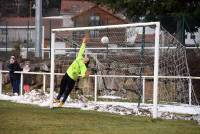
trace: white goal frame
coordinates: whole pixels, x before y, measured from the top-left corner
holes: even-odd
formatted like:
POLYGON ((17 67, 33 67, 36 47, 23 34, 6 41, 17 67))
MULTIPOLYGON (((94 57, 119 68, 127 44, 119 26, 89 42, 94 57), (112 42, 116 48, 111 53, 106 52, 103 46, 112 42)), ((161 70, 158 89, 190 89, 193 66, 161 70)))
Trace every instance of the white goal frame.
MULTIPOLYGON (((66 31, 72 31, 87 30, 91 30, 95 29, 95 30, 99 29, 116 28, 136 27, 149 26, 155 26, 155 37, 154 54, 154 64, 153 87, 153 118, 157 118, 158 114, 157 116, 158 110, 157 112, 158 96, 158 82, 159 76, 158 78, 159 66, 159 52, 160 28, 160 22, 150 22, 146 23, 134 23, 130 24, 112 25, 101 26, 85 27, 65 28, 53 29, 52 28, 51 35, 51 66, 50 83, 50 108, 53 108, 53 101, 54 83, 54 78, 55 74, 54 70, 55 64, 55 51, 56 49, 54 45, 55 45, 55 33, 53 32, 66 31)), ((103 47, 102 49, 104 49, 103 47)), ((119 47, 118 49, 120 49, 119 47)))

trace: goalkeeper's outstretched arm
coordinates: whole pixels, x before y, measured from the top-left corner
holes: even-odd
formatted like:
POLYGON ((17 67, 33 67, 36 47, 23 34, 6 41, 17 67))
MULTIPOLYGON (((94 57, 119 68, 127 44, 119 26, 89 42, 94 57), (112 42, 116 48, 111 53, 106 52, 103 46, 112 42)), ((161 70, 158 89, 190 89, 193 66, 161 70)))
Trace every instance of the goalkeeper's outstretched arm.
POLYGON ((86 47, 86 45, 88 38, 86 37, 84 37, 82 41, 82 43, 78 54, 77 58, 82 57, 83 57, 84 52, 86 47))

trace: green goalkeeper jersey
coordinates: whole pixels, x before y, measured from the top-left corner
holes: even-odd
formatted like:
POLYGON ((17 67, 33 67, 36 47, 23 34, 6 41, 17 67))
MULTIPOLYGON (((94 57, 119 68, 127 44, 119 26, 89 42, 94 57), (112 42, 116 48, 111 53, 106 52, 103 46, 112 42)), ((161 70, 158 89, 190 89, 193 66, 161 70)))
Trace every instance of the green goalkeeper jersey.
POLYGON ((82 44, 79 51, 78 55, 71 65, 69 67, 66 72, 67 72, 68 76, 75 81, 76 81, 79 75, 81 75, 84 79, 87 70, 86 65, 84 63, 84 59, 83 55, 85 50, 86 45, 87 44, 83 43, 82 44))

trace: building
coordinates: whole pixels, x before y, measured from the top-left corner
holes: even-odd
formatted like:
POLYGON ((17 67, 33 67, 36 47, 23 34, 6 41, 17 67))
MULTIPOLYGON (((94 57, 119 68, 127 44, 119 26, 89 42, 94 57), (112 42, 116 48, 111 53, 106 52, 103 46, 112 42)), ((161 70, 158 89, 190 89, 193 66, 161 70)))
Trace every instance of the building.
POLYGON ((196 44, 199 45, 200 43, 200 27, 197 32, 192 33, 186 32, 185 37, 185 44, 188 46, 196 46, 196 44))
MULTIPOLYGON (((106 25, 123 24, 128 23, 128 22, 125 17, 121 17, 122 15, 119 18, 119 14, 116 14, 114 13, 110 10, 103 6, 100 6, 96 5, 90 1, 84 0, 62 0, 61 3, 61 10, 60 12, 63 17, 63 27, 80 27, 97 26, 106 25)), ((110 34, 110 36, 112 32, 110 30, 110 33, 107 32, 107 33, 95 30, 90 30, 89 33, 93 43, 92 45, 94 46, 94 43, 100 41, 100 38, 106 34, 108 35, 110 34)), ((76 32, 76 36, 73 36, 72 33, 69 35, 72 39, 76 38, 77 42, 80 42, 82 38, 85 34, 82 30, 81 32, 76 32)), ((123 39, 124 41, 124 35, 120 35, 123 39)), ((66 36, 62 38, 67 38, 66 36)))
MULTIPOLYGON (((90 8, 72 17, 72 21, 74 22, 74 26, 77 27, 81 27, 96 26, 109 25, 122 24, 126 24, 127 22, 127 21, 117 16, 116 16, 104 8, 96 5, 95 5, 90 8)), ((117 29, 114 29, 110 30, 106 30, 108 31, 102 30, 91 30, 90 29, 89 34, 92 40, 92 42, 98 42, 100 39, 102 37, 106 35, 109 36, 107 37, 112 37, 114 33, 116 37, 117 36, 122 40, 125 40, 125 29, 121 30, 117 29), (116 35, 119 33, 120 35, 116 35)), ((81 39, 84 34, 85 33, 78 33, 80 34, 78 38, 80 38, 81 39)), ((110 38, 110 43, 114 42, 115 41, 111 39, 113 38, 110 38)))
POLYGON ((75 27, 92 26, 109 25, 121 24, 125 24, 129 22, 113 14, 108 10, 107 10, 103 7, 102 7, 95 5, 86 10, 79 13, 72 17, 73 22, 75 27))
POLYGON ((128 22, 124 16, 120 14, 116 14, 111 11, 107 8, 102 6, 98 6, 91 2, 87 0, 62 0, 61 3, 61 8, 60 13, 64 18, 64 27, 69 27, 72 25, 68 25, 67 22, 71 22, 75 23, 73 25, 74 27, 85 26, 99 25, 118 24, 123 24, 128 22), (91 23, 91 19, 95 19, 92 21, 98 21, 100 22, 95 22, 95 24, 93 24, 91 23), (93 15, 97 14, 96 15, 96 16, 93 15), (94 17, 98 16, 97 17, 97 18, 94 17), (82 23, 84 24, 81 24, 82 23))

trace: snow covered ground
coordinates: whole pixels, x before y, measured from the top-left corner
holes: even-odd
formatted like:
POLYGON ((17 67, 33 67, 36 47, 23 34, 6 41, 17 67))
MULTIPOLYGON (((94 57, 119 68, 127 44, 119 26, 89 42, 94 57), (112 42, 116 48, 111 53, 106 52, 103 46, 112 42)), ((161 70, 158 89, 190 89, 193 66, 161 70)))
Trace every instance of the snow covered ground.
MULTIPOLYGON (((152 116, 152 109, 153 105, 151 104, 141 104, 139 109, 138 107, 137 109, 137 103, 116 102, 94 102, 88 101, 83 96, 78 100, 72 100, 69 98, 65 104, 64 107, 69 108, 78 108, 84 110, 95 110, 101 112, 107 112, 119 114, 124 115, 133 115, 148 116, 152 116)), ((159 104, 158 107, 158 115, 160 118, 169 119, 176 119, 193 120, 197 120, 200 125, 200 106, 191 106, 182 104, 178 104, 170 105, 159 104)), ((32 104, 40 106, 49 106, 49 94, 43 92, 39 90, 38 91, 34 90, 30 91, 32 92, 27 93, 22 96, 18 96, 0 95, 0 100, 7 100, 18 103, 28 104, 32 104)))

